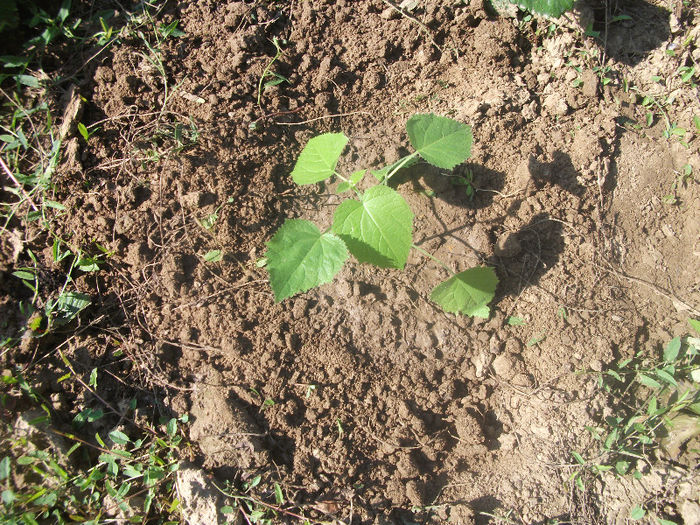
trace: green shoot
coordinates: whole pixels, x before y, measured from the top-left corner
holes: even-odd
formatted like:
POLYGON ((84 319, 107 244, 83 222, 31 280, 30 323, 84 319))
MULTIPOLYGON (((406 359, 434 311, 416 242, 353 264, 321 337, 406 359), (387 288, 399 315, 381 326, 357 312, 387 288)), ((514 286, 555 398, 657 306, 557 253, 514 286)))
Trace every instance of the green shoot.
POLYGON ((330 231, 322 232, 311 222, 298 219, 287 220, 267 244, 266 265, 275 299, 279 301, 331 281, 351 254, 360 262, 386 268, 404 269, 411 248, 415 248, 447 269, 452 276, 433 290, 430 298, 447 312, 485 317, 489 315, 488 303, 493 299, 498 280, 492 268, 472 268, 456 274, 442 262, 413 243, 413 214, 408 204, 398 192, 386 184, 401 169, 417 162, 419 157, 440 169, 451 170, 469 157, 472 138, 470 127, 448 118, 429 114, 411 116, 406 126, 410 141, 416 151, 390 165, 372 172, 379 183, 361 193, 356 187, 366 170, 359 170, 346 177, 336 171, 337 163, 349 139, 343 133, 328 133, 312 138, 303 149, 291 174, 294 182, 301 185, 318 183, 335 176, 342 180, 338 192, 353 190, 358 198, 344 200, 336 209, 330 231))

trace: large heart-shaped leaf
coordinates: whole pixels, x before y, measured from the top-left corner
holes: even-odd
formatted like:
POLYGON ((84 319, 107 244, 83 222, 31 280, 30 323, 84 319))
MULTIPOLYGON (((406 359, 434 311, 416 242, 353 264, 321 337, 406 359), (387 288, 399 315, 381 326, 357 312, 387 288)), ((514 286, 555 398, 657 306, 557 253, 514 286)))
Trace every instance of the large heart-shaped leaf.
POLYGON ((403 198, 394 190, 386 186, 374 186, 365 192, 361 200, 346 200, 336 209, 332 229, 346 244, 351 253, 361 262, 368 262, 381 267, 404 268, 412 242, 412 227, 413 213, 403 198))
POLYGON ((451 119, 431 114, 418 114, 410 118, 406 125, 410 141, 413 146, 424 160, 437 167, 451 170, 457 165, 469 158, 472 139, 471 127, 451 119))
POLYGON ((315 137, 310 140, 302 151, 291 174, 295 183, 301 185, 317 183, 326 179, 333 175, 339 158, 349 139, 342 133, 327 133, 315 137))
POLYGON ((296 294, 331 281, 343 265, 348 256, 346 247, 342 240, 330 233, 322 233, 312 222, 299 219, 292 219, 286 221, 267 244, 267 267, 270 277, 270 284, 277 302, 296 294))
POLYGON ((494 297, 498 279, 493 268, 485 267, 474 267, 459 273, 434 288, 431 294, 431 300, 437 303, 448 313, 459 313, 486 318, 489 316, 489 309, 487 305, 494 297))

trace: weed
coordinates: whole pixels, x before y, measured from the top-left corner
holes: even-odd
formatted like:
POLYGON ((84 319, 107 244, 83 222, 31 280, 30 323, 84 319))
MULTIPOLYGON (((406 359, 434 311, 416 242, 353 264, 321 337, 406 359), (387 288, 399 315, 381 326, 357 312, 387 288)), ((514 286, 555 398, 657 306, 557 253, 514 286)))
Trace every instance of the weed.
POLYGON ((280 74, 273 71, 272 68, 273 64, 282 56, 283 52, 279 40, 274 36, 271 42, 275 46, 276 54, 265 67, 258 83, 257 98, 257 103, 258 107, 261 107, 261 100, 263 91, 271 87, 273 87, 285 82, 289 83, 288 79, 280 74), (266 81, 269 77, 271 79, 266 81))
POLYGON ((241 515, 245 523, 253 523, 261 525, 271 525, 275 523, 285 522, 290 519, 298 520, 302 523, 309 524, 320 524, 324 523, 305 516, 303 509, 296 509, 292 504, 287 502, 283 489, 278 483, 274 482, 272 490, 266 495, 274 499, 275 503, 271 504, 253 495, 253 489, 260 488, 263 476, 257 475, 249 481, 243 483, 239 490, 232 482, 227 480, 221 487, 215 484, 216 489, 227 499, 227 504, 220 507, 219 512, 226 517, 226 523, 239 523, 241 515))
MULTIPOLYGON (((174 517, 178 512, 178 500, 173 498, 174 477, 179 465, 177 455, 183 439, 178 425, 187 423, 187 416, 163 420, 160 425, 130 430, 120 427, 107 432, 104 438, 97 432, 92 440, 84 440, 74 433, 61 431, 51 425, 51 412, 44 401, 28 384, 22 371, 1 376, 3 405, 7 398, 18 396, 12 391, 18 389, 42 408, 38 411, 26 412, 21 425, 3 421, 0 442, 0 486, 1 490, 0 520, 7 524, 65 523, 78 521, 89 524, 103 523, 114 516, 144 523, 152 513, 174 517)), ((74 428, 79 429, 105 417, 102 410, 84 409, 74 420, 74 428)), ((92 385, 97 385, 97 371, 93 370, 90 379, 92 385)), ((136 408, 136 401, 132 400, 130 410, 136 408)), ((71 372, 61 379, 71 377, 71 372)))
MULTIPOLYGON (((681 455, 683 444, 700 431, 700 337, 677 337, 670 341, 659 356, 646 356, 644 351, 639 351, 631 358, 624 359, 608 369, 598 373, 598 385, 611 397, 616 410, 614 414, 607 416, 600 427, 586 427, 600 447, 596 456, 585 460, 583 455, 573 450, 572 455, 579 466, 570 478, 579 488, 584 489, 584 473, 597 476, 607 471, 619 476, 630 475, 640 478, 644 469, 651 465, 658 455, 663 453, 675 460, 681 455)), ((700 332, 700 322, 691 319, 692 327, 700 332)))
POLYGON ((331 228, 322 233, 313 222, 297 219, 287 220, 267 244, 266 257, 271 286, 277 302, 331 281, 345 263, 349 251, 360 263, 370 263, 380 267, 403 269, 411 247, 442 265, 453 275, 432 290, 431 299, 442 307, 446 312, 488 317, 489 309, 487 305, 493 297, 498 280, 492 267, 475 267, 456 274, 442 262, 412 242, 413 213, 401 195, 387 184, 399 170, 416 163, 419 157, 440 169, 451 170, 469 157, 472 138, 470 127, 445 117, 429 114, 413 116, 406 125, 410 141, 416 151, 390 165, 370 172, 378 182, 363 193, 356 188, 368 170, 359 170, 346 177, 336 171, 336 165, 348 141, 343 133, 328 133, 312 138, 302 151, 291 174, 294 181, 301 185, 318 183, 335 175, 343 181, 337 188, 338 193, 352 190, 360 200, 347 199, 336 208, 331 228))
POLYGON ((452 184, 456 186, 464 186, 465 195, 472 201, 476 191, 474 184, 474 177, 473 173, 471 169, 466 169, 463 175, 452 175, 450 179, 452 184))

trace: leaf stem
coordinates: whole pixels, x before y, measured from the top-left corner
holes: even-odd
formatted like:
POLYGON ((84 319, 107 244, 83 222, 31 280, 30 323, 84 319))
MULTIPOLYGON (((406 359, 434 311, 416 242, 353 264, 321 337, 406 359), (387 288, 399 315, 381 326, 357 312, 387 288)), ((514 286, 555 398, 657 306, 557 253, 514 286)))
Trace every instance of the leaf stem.
POLYGON ((345 182, 351 185, 351 181, 336 171, 334 171, 333 174, 345 182))
POLYGON ((387 184, 388 180, 397 172, 407 163, 416 156, 419 155, 417 151, 407 156, 392 170, 388 173, 384 179, 384 184, 387 184))
POLYGON ((351 181, 336 171, 334 171, 333 174, 349 185, 350 187, 355 193, 358 197, 362 196, 361 192, 355 187, 351 181))
POLYGON ((412 247, 427 257, 436 262, 444 268, 449 271, 451 275, 456 275, 454 271, 445 263, 441 260, 436 257, 417 245, 412 243, 412 247))

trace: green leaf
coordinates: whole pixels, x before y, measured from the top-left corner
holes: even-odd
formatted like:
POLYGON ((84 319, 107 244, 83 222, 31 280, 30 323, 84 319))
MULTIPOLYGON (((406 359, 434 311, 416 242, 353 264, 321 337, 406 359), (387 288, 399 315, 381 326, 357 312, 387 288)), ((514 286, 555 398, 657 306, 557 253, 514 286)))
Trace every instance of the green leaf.
POLYGON ((314 224, 308 221, 297 219, 292 219, 285 222, 267 244, 266 258, 268 262, 266 268, 270 276, 270 283, 277 302, 298 293, 307 291, 311 288, 331 281, 343 265, 348 256, 347 249, 342 240, 330 233, 322 234, 314 224))
POLYGON ((616 472, 621 476, 626 474, 629 470, 630 466, 630 462, 624 460, 620 460, 616 462, 615 467, 616 472))
POLYGON ((559 17, 565 12, 572 9, 573 5, 573 0, 518 0, 516 3, 521 7, 537 14, 540 14, 555 18, 559 17))
POLYGON ((352 173, 347 182, 343 182, 338 185, 336 189, 336 193, 339 194, 349 190, 357 186, 357 185, 364 176, 367 170, 359 170, 352 173))
POLYGON ((450 170, 467 159, 470 155, 470 151, 472 140, 472 133, 470 127, 454 120, 432 114, 418 114, 410 118, 406 125, 410 141, 421 157, 431 164, 437 167, 450 170))
POLYGON ((90 375, 89 382, 89 386, 93 387, 97 387, 97 368, 93 368, 90 375))
POLYGON ((277 505, 283 505, 285 502, 284 496, 281 488, 279 484, 278 483, 274 483, 274 487, 275 499, 277 505))
POLYGON ((675 386, 677 387, 678 385, 676 381, 672 375, 666 371, 662 369, 658 369, 660 370, 656 370, 656 376, 663 381, 671 385, 671 386, 675 386))
POLYGON ((90 296, 88 295, 77 292, 68 292, 60 295, 57 301, 56 308, 59 313, 59 317, 56 319, 55 324, 66 324, 76 317, 83 309, 90 305, 91 301, 90 296))
POLYGON ((507 324, 511 326, 521 326, 526 324, 526 323, 522 318, 515 316, 510 316, 507 320, 507 324))
POLYGON ((496 287, 499 282, 494 269, 489 267, 474 267, 453 276, 433 289, 430 299, 442 307, 448 313, 461 313, 472 316, 488 317, 489 309, 487 305, 494 297, 496 287))
POLYGON ((571 451, 571 453, 574 458, 580 465, 584 465, 585 464, 585 460, 583 458, 579 453, 575 451, 571 451))
POLYGON ((9 477, 11 464, 10 458, 7 456, 0 460, 0 481, 5 479, 9 477))
POLYGON ((45 199, 44 198, 43 204, 50 208, 56 209, 61 211, 65 211, 67 209, 66 206, 60 203, 51 200, 45 199))
POLYGON ((688 319, 688 322, 695 331, 699 334, 700 334, 700 320, 692 319, 688 319))
POLYGON ((661 388, 662 386, 659 382, 648 376, 640 373, 637 377, 638 381, 644 385, 653 388, 661 388))
POLYGON ((676 337, 670 341, 664 350, 664 362, 671 362, 675 361, 678 355, 681 348, 681 341, 680 337, 676 337))
POLYGON ((165 478, 165 471, 161 467, 153 466, 148 469, 144 474, 143 479, 146 486, 151 486, 161 479, 165 478))
POLYGON ((3 490, 1 495, 0 497, 2 501, 5 505, 10 505, 15 501, 16 497, 16 496, 12 490, 6 489, 8 490, 3 490))
POLYGON ((12 272, 12 275, 26 281, 33 281, 35 278, 34 274, 26 271, 14 271, 16 272, 12 272))
POLYGON ((334 174, 336 165, 341 154, 348 142, 348 138, 342 133, 327 133, 315 137, 310 140, 302 151, 291 174, 294 182, 300 185, 311 184, 325 180, 334 174))
POLYGON ((35 77, 30 75, 21 74, 16 76, 15 77, 19 83, 28 87, 39 88, 40 86, 39 80, 35 77))
POLYGON ((110 439, 116 444, 119 445, 123 445, 129 442, 130 440, 128 436, 122 432, 117 430, 113 430, 109 434, 110 439))
POLYGON ((175 436, 177 431, 177 421, 175 418, 171 418, 168 422, 166 428, 167 433, 170 438, 171 436, 171 438, 175 436))
POLYGON ((223 506, 219 509, 220 513, 225 515, 228 514, 233 514, 234 512, 234 510, 232 506, 226 505, 224 506, 223 506))
POLYGON ((332 230, 345 242, 350 252, 361 262, 368 262, 381 267, 404 268, 412 242, 412 231, 413 213, 401 195, 391 188, 378 185, 367 190, 360 200, 345 200, 337 209, 334 215, 332 230))
POLYGON ((646 513, 645 509, 639 505, 636 505, 631 509, 630 514, 630 519, 635 520, 639 520, 645 517, 646 513))
POLYGON ((81 122, 77 124, 77 129, 80 134, 84 139, 86 141, 90 140, 89 139, 89 133, 85 125, 81 122))
POLYGON ((203 257, 203 258, 205 262, 217 262, 222 260, 223 256, 221 250, 211 250, 206 253, 203 257))

